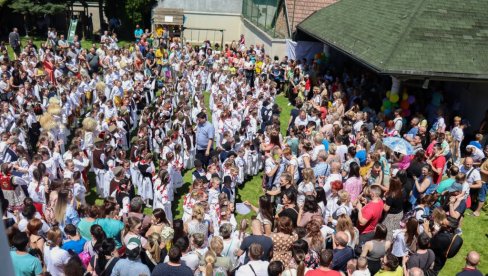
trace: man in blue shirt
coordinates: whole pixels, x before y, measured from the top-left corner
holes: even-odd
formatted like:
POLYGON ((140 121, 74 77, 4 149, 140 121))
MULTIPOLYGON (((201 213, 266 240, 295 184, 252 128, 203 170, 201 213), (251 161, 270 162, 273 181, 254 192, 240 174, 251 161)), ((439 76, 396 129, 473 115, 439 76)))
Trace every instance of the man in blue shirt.
POLYGON ((143 28, 140 28, 139 24, 137 24, 134 32, 134 37, 135 35, 136 42, 139 42, 144 32, 142 29, 143 28))
POLYGON ((196 138, 196 154, 195 158, 201 161, 204 167, 208 166, 211 155, 213 149, 213 145, 215 132, 213 125, 207 121, 207 116, 205 112, 201 112, 197 115, 197 119, 198 125, 197 123, 196 138))
POLYGON ((27 246, 29 242, 29 238, 25 232, 19 232, 13 236, 12 241, 12 245, 17 250, 13 251, 10 251, 10 254, 14 268, 15 274, 16 276, 31 275, 42 275, 42 267, 41 263, 39 259, 31 255, 27 251, 27 246))
POLYGON ((405 135, 404 133, 404 137, 407 141, 411 142, 418 133, 419 129, 418 124, 419 126, 419 120, 417 117, 413 117, 411 121, 411 128, 405 135))
POLYGON ((63 243, 62 248, 67 251, 71 250, 77 254, 83 252, 84 246, 86 242, 86 240, 80 236, 78 232, 76 227, 72 224, 69 224, 65 226, 64 231, 66 235, 69 239, 63 243))

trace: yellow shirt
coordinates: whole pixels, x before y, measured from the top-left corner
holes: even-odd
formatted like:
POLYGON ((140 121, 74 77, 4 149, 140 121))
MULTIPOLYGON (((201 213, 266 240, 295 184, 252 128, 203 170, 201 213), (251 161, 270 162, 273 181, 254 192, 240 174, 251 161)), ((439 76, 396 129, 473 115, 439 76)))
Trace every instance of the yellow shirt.
POLYGON ((155 52, 156 63, 158 64, 162 64, 162 59, 164 54, 164 50, 159 49, 158 48, 155 52))
POLYGON ((159 27, 157 27, 156 31, 157 37, 162 37, 164 30, 160 25, 159 27))
POLYGON ((255 70, 256 74, 261 74, 262 70, 262 68, 263 62, 261 61, 257 61, 255 64, 255 70))
POLYGON ((381 270, 374 275, 376 276, 403 276, 403 270, 401 266, 398 266, 396 270, 394 271, 387 271, 381 270))
POLYGON ((371 169, 373 167, 374 163, 375 162, 370 162, 370 163, 365 165, 360 168, 360 173, 361 177, 365 177, 371 169))

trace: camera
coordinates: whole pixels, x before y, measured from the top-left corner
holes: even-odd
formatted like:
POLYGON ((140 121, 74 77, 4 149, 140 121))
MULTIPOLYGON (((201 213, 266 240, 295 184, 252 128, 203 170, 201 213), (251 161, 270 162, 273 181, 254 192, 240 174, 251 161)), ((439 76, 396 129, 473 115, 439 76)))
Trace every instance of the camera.
POLYGON ((432 217, 428 215, 422 215, 420 219, 419 220, 418 219, 419 225, 423 225, 427 219, 428 223, 429 221, 429 228, 432 229, 434 225, 434 222, 432 217))

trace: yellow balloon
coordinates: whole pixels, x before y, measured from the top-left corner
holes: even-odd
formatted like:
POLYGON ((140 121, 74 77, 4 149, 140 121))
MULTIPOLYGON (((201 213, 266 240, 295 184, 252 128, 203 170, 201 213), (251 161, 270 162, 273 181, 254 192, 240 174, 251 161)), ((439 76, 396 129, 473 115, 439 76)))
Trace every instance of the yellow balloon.
POLYGON ((390 98, 391 91, 387 91, 386 93, 386 97, 389 98, 390 98))
POLYGON ((391 94, 390 96, 390 100, 393 104, 394 103, 398 102, 399 98, 399 95, 395 93, 396 94, 391 94))
POLYGON ((408 98, 408 94, 404 92, 402 96, 402 100, 407 100, 408 98))

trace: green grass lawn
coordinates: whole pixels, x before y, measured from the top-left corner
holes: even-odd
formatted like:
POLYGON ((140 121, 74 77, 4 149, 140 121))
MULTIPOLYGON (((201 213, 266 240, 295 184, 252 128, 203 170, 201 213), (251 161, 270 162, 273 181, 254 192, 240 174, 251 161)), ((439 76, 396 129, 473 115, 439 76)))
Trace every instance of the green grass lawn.
MULTIPOLYGON (((479 252, 481 255, 481 261, 478 267, 479 270, 484 273, 488 273, 488 263, 487 259, 488 245, 488 237, 484 234, 488 234, 488 219, 487 212, 483 211, 480 217, 475 217, 470 215, 466 215, 462 224, 462 228, 463 232, 462 237, 464 242, 462 247, 458 254, 453 258, 448 260, 445 266, 439 275, 443 276, 446 275, 454 275, 462 270, 465 264, 465 258, 468 252, 473 250, 479 252)), ((471 211, 467 211, 466 214, 471 214, 471 211)))

